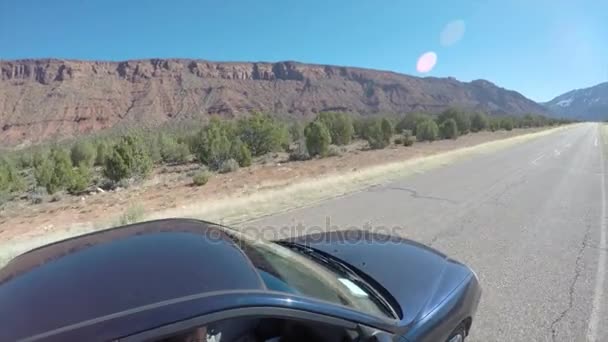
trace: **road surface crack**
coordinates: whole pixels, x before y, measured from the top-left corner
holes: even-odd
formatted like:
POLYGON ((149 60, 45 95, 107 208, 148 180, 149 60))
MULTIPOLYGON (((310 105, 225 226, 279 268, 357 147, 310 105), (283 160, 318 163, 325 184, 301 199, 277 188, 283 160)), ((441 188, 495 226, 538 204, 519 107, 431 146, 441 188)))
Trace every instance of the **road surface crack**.
POLYGON ((453 204, 459 203, 453 200, 441 197, 430 196, 418 194, 420 193, 417 190, 403 187, 387 187, 384 189, 402 191, 409 193, 412 198, 418 199, 422 199, 445 202, 453 204))
POLYGON ((576 258, 574 274, 571 280, 568 293, 568 304, 566 308, 559 314, 557 318, 553 320, 550 326, 551 328, 551 334, 553 342, 557 341, 557 325, 565 318, 568 313, 572 308, 574 303, 574 297, 575 287, 580 276, 581 272, 581 262, 585 249, 590 246, 587 245, 588 238, 593 224, 587 223, 587 228, 578 251, 577 258, 576 258))

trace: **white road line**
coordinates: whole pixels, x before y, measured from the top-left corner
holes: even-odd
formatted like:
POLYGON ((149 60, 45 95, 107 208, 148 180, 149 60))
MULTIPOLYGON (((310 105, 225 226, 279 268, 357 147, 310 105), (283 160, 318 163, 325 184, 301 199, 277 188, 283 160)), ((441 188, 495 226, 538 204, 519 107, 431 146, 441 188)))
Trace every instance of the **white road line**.
MULTIPOLYGON (((606 177, 605 171, 603 149, 600 149, 601 159, 601 195, 602 199, 601 204, 602 205, 600 221, 600 234, 598 264, 594 294, 591 314, 590 316, 587 334, 587 340, 593 342, 598 341, 597 331, 599 322, 601 315, 601 309, 606 271, 607 248, 606 235, 606 191, 605 187, 606 183, 605 179, 606 177)), ((596 139, 596 147, 597 145, 597 137, 596 139)))
POLYGON ((543 154, 539 156, 531 162, 531 164, 536 165, 537 165, 537 162, 544 157, 544 154, 543 154))
POLYGON ((562 152, 556 149, 554 150, 554 154, 556 157, 560 155, 561 153, 562 152))

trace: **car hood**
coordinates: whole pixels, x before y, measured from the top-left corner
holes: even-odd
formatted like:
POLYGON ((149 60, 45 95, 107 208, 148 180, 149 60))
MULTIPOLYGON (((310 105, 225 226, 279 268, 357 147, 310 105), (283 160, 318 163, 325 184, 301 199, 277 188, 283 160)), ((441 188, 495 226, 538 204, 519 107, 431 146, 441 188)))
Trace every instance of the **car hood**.
POLYGON ((301 244, 338 258, 371 278, 386 290, 393 297, 400 307, 402 325, 407 325, 425 316, 438 306, 460 284, 472 274, 468 267, 431 248, 416 242, 398 237, 356 230, 313 234, 284 240, 283 241, 301 244))

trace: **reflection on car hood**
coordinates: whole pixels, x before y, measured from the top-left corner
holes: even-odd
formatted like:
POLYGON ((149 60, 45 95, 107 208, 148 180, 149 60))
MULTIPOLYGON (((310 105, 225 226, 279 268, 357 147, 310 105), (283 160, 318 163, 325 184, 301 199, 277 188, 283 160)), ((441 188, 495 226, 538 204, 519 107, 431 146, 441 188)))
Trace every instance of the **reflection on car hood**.
POLYGON ((257 272, 239 248, 221 229, 196 220, 173 220, 169 219, 138 224, 98 232, 66 240, 39 248, 17 257, 0 270, 0 313, 2 324, 12 329, 0 329, 0 341, 10 341, 123 311, 190 295, 236 290, 262 290, 264 286, 257 272))
POLYGON ((402 312, 402 324, 406 325, 427 314, 449 295, 451 291, 471 274, 467 267, 448 258, 443 254, 433 249, 413 241, 397 237, 363 231, 336 231, 308 235, 289 239, 285 241, 301 244, 331 255, 347 263, 370 277, 387 290, 399 304, 402 312))

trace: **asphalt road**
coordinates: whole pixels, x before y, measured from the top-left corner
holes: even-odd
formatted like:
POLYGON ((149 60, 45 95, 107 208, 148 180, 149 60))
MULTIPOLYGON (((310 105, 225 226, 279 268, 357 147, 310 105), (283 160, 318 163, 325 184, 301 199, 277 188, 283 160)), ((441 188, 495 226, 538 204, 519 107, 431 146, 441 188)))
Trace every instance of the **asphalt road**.
MULTIPOLYGON (((394 183, 375 187, 324 202, 315 206, 277 215, 247 224, 256 227, 271 226, 275 228, 300 224, 309 229, 326 226, 329 219, 332 229, 355 227, 366 228, 390 227, 396 233, 431 246, 471 266, 479 275, 484 291, 471 334, 471 341, 608 341, 608 280, 604 281, 606 265, 606 244, 601 242, 601 232, 606 230, 606 180, 602 142, 597 124, 589 123, 566 129, 486 155, 479 155, 421 174, 413 175, 394 183)), ((387 259, 387 267, 399 268, 387 259)), ((603 148, 608 154, 608 145, 603 148)))

